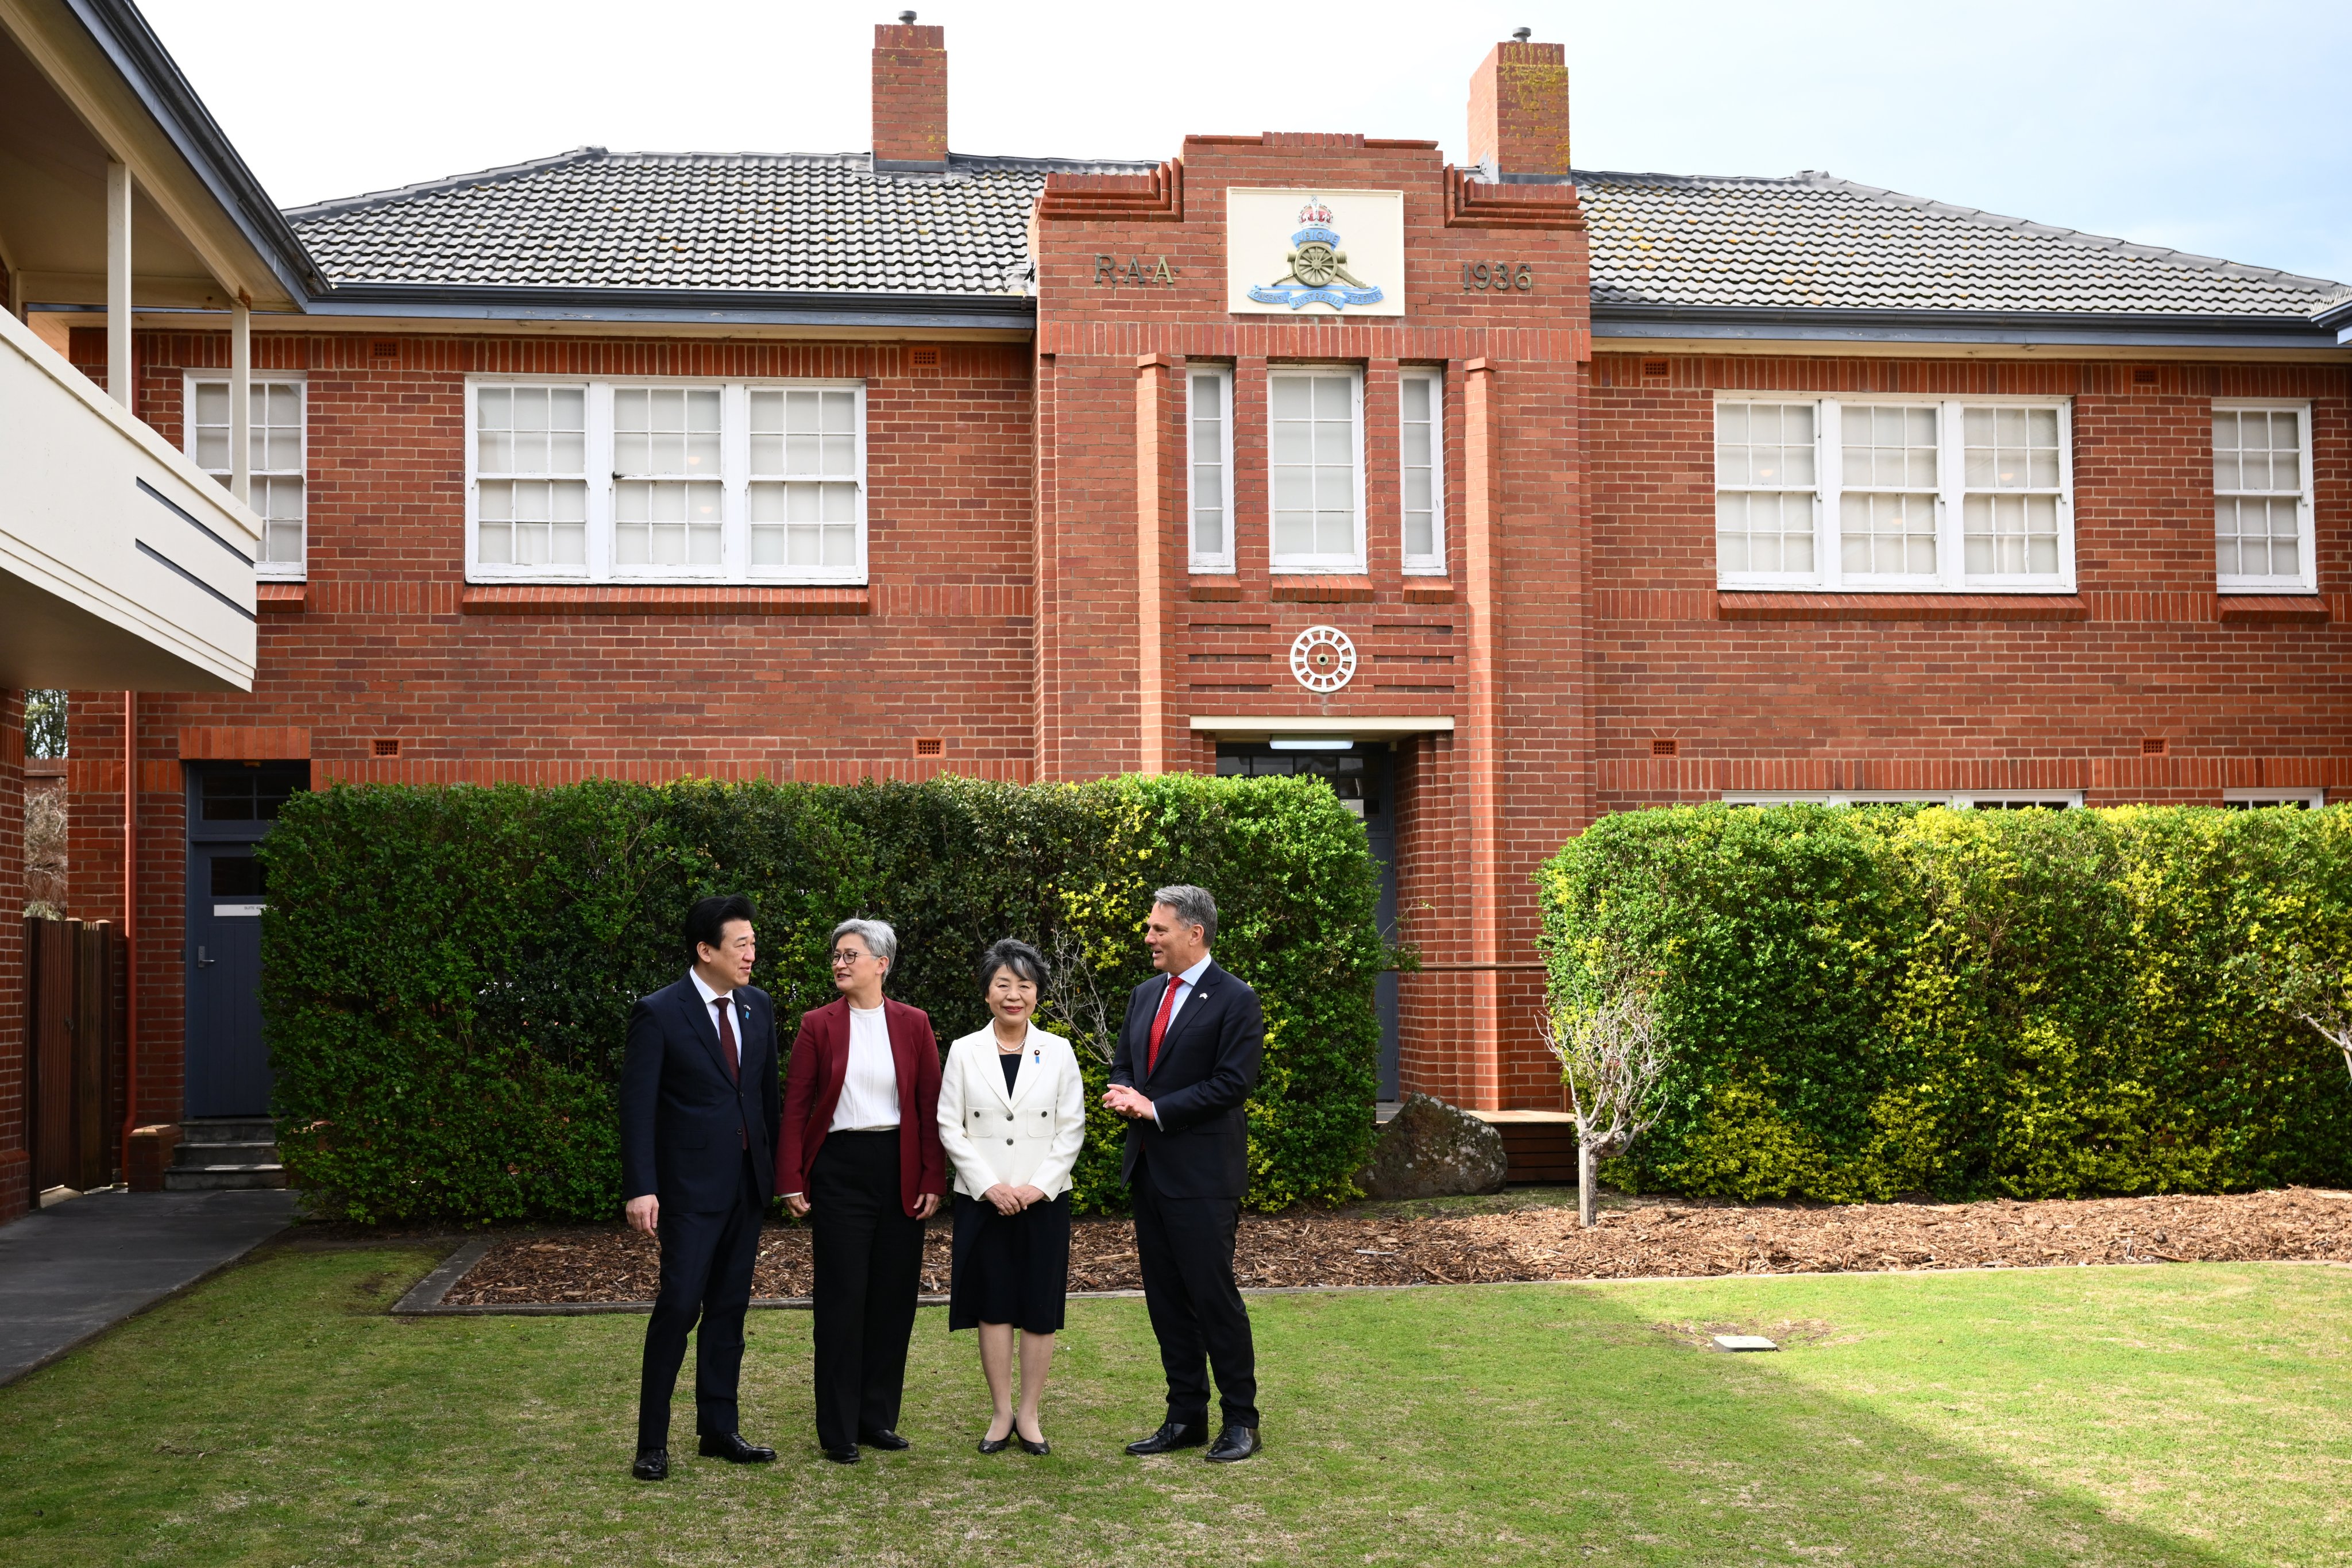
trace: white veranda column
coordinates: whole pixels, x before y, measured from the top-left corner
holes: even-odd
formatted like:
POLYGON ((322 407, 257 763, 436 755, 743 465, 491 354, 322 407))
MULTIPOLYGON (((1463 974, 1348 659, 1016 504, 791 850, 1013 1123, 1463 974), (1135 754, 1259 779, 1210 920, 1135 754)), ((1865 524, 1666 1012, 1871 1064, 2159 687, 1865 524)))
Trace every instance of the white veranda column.
POLYGON ((126 164, 110 159, 107 167, 107 297, 108 392, 118 403, 135 411, 131 342, 131 174, 126 164))

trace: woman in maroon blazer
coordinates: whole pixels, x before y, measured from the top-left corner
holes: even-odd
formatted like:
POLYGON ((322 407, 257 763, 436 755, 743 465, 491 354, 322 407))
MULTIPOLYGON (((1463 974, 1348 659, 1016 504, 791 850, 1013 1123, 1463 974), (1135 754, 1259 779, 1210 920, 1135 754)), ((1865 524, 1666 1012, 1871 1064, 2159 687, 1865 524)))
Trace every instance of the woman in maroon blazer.
POLYGON ((911 1445, 896 1432, 919 1283, 923 1225, 940 1205, 946 1188, 945 1161, 937 1124, 941 1060, 928 1015, 883 997, 883 983, 897 953, 897 935, 886 921, 852 919, 834 930, 831 964, 840 999, 803 1014, 786 1069, 775 1187, 793 1214, 809 1217, 814 1240, 814 1397, 819 1440, 825 1458, 845 1465, 859 1459, 859 1446, 901 1451, 911 1445))

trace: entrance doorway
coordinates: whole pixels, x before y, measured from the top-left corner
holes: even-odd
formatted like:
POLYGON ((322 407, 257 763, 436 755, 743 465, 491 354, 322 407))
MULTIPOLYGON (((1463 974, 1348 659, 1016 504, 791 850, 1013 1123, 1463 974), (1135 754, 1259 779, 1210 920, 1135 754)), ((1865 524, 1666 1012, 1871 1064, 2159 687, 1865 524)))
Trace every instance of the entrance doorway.
POLYGON ((184 948, 186 1116, 190 1119, 267 1115, 272 1081, 259 1005, 261 918, 268 900, 266 876, 256 852, 291 793, 309 787, 308 763, 187 763, 188 847, 186 940, 184 948))
MULTIPOLYGON (((1364 822, 1370 853, 1378 869, 1380 889, 1377 920, 1383 939, 1393 942, 1396 935, 1395 818, 1391 787, 1392 753, 1385 742, 1360 742, 1315 738, 1287 742, 1221 742, 1216 750, 1219 776, 1310 776, 1325 779, 1344 805, 1364 822)), ((1380 1096, 1383 1100, 1396 1100, 1399 1087, 1398 976, 1385 970, 1376 983, 1376 1004, 1381 1022, 1380 1096)))

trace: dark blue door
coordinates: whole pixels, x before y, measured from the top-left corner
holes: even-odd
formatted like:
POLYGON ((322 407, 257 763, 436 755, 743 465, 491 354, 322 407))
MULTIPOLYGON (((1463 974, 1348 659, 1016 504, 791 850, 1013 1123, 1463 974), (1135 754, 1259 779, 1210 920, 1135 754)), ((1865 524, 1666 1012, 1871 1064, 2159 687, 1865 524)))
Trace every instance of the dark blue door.
POLYGON ((272 1080, 259 1005, 261 916, 268 904, 267 878, 256 851, 289 794, 307 785, 308 764, 190 763, 186 942, 186 1112, 190 1118, 267 1115, 272 1080))

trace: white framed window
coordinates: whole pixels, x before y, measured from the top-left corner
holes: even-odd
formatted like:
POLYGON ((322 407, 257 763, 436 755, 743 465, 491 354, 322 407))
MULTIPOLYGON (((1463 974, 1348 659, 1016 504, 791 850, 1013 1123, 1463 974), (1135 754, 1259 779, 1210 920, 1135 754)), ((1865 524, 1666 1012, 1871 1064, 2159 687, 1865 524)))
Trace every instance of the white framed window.
POLYGON ((1717 403, 1717 534, 1719 588, 1860 592, 2071 592, 2074 587, 2070 404, 2057 400, 1990 398, 1962 401, 1908 397, 1790 399, 1785 395, 1725 394, 1717 403))
POLYGON ((1230 574, 1235 571, 1233 526, 1233 374, 1229 369, 1200 365, 1187 371, 1188 532, 1190 569, 1194 574, 1230 574))
POLYGON ((2228 789, 2223 792, 2223 805, 2232 809, 2255 809, 2268 807, 2285 807, 2302 809, 2321 809, 2326 805, 2326 791, 2323 788, 2253 789, 2228 789))
POLYGON ((2309 405, 2251 402, 2215 405, 2212 416, 2218 590, 2223 593, 2312 593, 2316 591, 2309 405))
POLYGON ((1842 792, 1729 792, 1718 797, 1727 805, 1761 806, 1795 803, 1807 803, 1835 806, 1882 805, 1942 805, 1954 809, 2067 809, 2083 805, 2080 791, 1966 792, 1962 793, 1842 792))
POLYGON ((844 382, 522 381, 481 377, 469 380, 467 410, 469 580, 860 584, 866 581, 865 408, 863 384, 844 382))
POLYGON ((1406 369, 1400 375, 1400 446, 1402 514, 1402 571, 1408 575, 1444 575, 1447 572, 1444 525, 1444 425, 1443 373, 1433 369, 1406 369))
MULTIPOLYGON (((250 507, 265 522, 261 549, 256 563, 257 576, 266 579, 302 579, 307 571, 307 432, 305 386, 299 375, 256 375, 250 381, 249 446, 250 507)), ((232 468, 230 381, 224 374, 190 372, 184 377, 184 448, 200 468, 228 484, 232 468)))
POLYGON ((1361 374, 1351 367, 1284 366, 1269 372, 1268 383, 1271 567, 1276 572, 1360 574, 1365 570, 1362 474, 1361 374))

